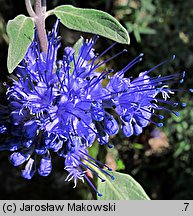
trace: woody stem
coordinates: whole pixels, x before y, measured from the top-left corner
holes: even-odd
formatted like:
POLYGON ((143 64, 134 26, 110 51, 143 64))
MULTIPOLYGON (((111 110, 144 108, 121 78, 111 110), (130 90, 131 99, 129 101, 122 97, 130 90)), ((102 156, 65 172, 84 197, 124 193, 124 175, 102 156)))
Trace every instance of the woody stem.
POLYGON ((41 50, 42 52, 47 53, 48 45, 47 36, 45 27, 46 9, 46 0, 35 0, 35 2, 34 6, 35 12, 34 11, 31 4, 31 0, 25 0, 26 8, 29 14, 34 20, 37 31, 38 36, 40 44, 41 50))

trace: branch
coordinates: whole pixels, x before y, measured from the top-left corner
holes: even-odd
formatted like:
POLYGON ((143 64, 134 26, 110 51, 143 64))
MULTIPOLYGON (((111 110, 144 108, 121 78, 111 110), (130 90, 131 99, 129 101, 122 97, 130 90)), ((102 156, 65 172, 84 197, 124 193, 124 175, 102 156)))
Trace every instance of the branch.
POLYGON ((25 2, 26 8, 30 16, 34 18, 35 25, 37 30, 39 40, 41 49, 42 52, 47 53, 48 48, 48 44, 46 31, 45 27, 46 11, 46 0, 35 0, 35 4, 34 9, 35 7, 35 13, 34 11, 31 4, 31 0, 25 0, 25 2))
POLYGON ((35 23, 37 31, 40 44, 40 45, 42 52, 47 53, 48 47, 48 43, 47 36, 45 28, 45 21, 44 17, 42 18, 37 17, 35 20, 35 23))
POLYGON ((41 16, 42 14, 42 0, 35 0, 35 12, 37 16, 41 16))
POLYGON ((47 53, 48 45, 47 36, 45 26, 45 13, 42 11, 45 11, 46 7, 46 1, 44 0, 35 0, 35 11, 36 15, 34 19, 37 30, 39 40, 40 44, 40 45, 42 52, 47 53))
POLYGON ((35 17, 36 15, 33 9, 31 4, 31 0, 25 0, 25 3, 28 14, 32 17, 35 17))
POLYGON ((43 14, 45 14, 47 9, 46 4, 47 6, 47 1, 46 0, 42 0, 42 10, 43 14))

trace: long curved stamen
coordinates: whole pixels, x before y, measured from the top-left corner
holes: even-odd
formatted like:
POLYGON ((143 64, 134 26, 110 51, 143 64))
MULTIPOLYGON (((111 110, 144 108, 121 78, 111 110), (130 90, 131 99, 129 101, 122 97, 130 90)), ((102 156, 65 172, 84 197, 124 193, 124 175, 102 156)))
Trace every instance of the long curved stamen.
POLYGON ((99 64, 94 66, 93 70, 95 70, 95 69, 100 67, 113 59, 125 52, 127 52, 127 50, 125 49, 121 51, 108 59, 99 64))
POLYGON ((180 116, 180 113, 176 111, 171 110, 165 107, 159 106, 157 106, 156 109, 161 110, 165 110, 172 113, 178 117, 180 116))
MULTIPOLYGON (((111 175, 106 171, 95 164, 84 157, 82 158, 94 166, 107 175, 113 180, 114 180, 114 176, 111 175)), ((92 169, 91 170, 93 173, 92 169)), ((105 180, 104 179, 104 181, 105 181, 105 180)))
POLYGON ((169 62, 174 60, 175 59, 175 55, 172 56, 172 57, 160 63, 147 71, 146 71, 144 75, 146 75, 150 73, 152 71, 165 64, 169 62))
POLYGON ((102 74, 98 77, 97 77, 96 81, 91 84, 92 85, 88 86, 88 88, 93 87, 89 90, 92 91, 97 84, 102 80, 103 80, 105 76, 112 72, 110 69, 109 71, 108 71, 101 73, 102 74))
POLYGON ((116 73, 118 73, 118 77, 119 77, 125 73, 126 71, 139 62, 143 60, 142 59, 141 57, 145 54, 142 53, 138 56, 127 65, 120 71, 116 73))
POLYGON ((112 169, 105 164, 104 164, 90 156, 90 155, 84 153, 83 151, 79 150, 79 151, 87 157, 94 161, 94 162, 99 164, 100 165, 105 167, 110 171, 112 171, 112 169))
MULTIPOLYGON (((89 56, 90 52, 92 49, 94 45, 98 39, 99 38, 96 34, 91 40, 90 44, 91 43, 89 50, 87 51, 87 55, 86 53, 85 59, 89 56)), ((86 60, 82 61, 82 64, 81 62, 80 67, 82 67, 82 66, 85 61, 86 60)), ((80 54, 80 56, 81 56, 81 55, 80 54)))
POLYGON ((85 164, 83 162, 72 155, 73 158, 81 164, 84 168, 88 169, 97 177, 103 182, 105 182, 105 179, 101 178, 103 177, 100 177, 98 173, 85 164))
POLYGON ((95 61, 99 59, 111 49, 118 43, 116 42, 114 43, 110 46, 98 56, 97 57, 95 60, 95 61))
POLYGON ((101 197, 102 195, 102 194, 98 192, 96 188, 87 176, 85 175, 84 177, 87 181, 89 184, 93 189, 95 191, 97 195, 101 197))
POLYGON ((157 123, 153 121, 150 119, 143 117, 145 116, 140 115, 139 117, 155 125, 159 127, 162 127, 163 125, 163 123, 159 122, 161 123, 157 123))
POLYGON ((159 115, 155 113, 150 111, 151 110, 144 109, 146 108, 141 107, 140 109, 150 114, 159 118, 160 119, 164 119, 164 116, 163 115, 159 115))

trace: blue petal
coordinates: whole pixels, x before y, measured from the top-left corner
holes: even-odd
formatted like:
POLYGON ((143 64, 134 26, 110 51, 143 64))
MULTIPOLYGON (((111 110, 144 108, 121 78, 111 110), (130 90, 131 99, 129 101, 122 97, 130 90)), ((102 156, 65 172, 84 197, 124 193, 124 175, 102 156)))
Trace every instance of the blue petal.
MULTIPOLYGON (((104 135, 106 136, 101 136, 97 138, 99 139, 97 139, 100 144, 104 145, 108 144, 109 139, 109 135, 107 134, 104 135)), ((99 134, 100 136, 100 133, 99 134)))
POLYGON ((40 167, 39 165, 38 173, 42 176, 47 176, 51 173, 52 167, 51 159, 49 158, 42 158, 40 162, 40 167))
POLYGON ((38 126, 36 122, 34 121, 29 121, 25 123, 24 126, 24 136, 28 138, 32 138, 36 135, 38 126))
POLYGON ((35 168, 34 159, 30 158, 27 163, 24 170, 22 170, 22 177, 23 177, 29 180, 32 178, 35 172, 35 168))
POLYGON ((143 128, 141 127, 137 124, 136 124, 133 126, 134 130, 134 134, 137 135, 141 134, 143 132, 143 128))
POLYGON ((22 164, 28 159, 30 155, 28 154, 26 154, 26 155, 19 152, 17 152, 13 153, 10 157, 10 160, 14 166, 18 166, 22 164))
POLYGON ((135 114, 134 117, 137 123, 140 127, 146 127, 149 122, 149 121, 143 118, 142 117, 142 116, 135 114))
POLYGON ((27 148, 28 148, 33 144, 33 140, 29 139, 31 140, 27 140, 23 142, 23 145, 27 148))
POLYGON ((63 144, 63 141, 54 142, 54 144, 52 140, 48 146, 47 145, 48 148, 54 150, 52 151, 57 152, 62 148, 63 144))
POLYGON ((129 123, 125 123, 122 127, 122 130, 125 136, 128 137, 132 136, 134 132, 133 129, 132 123, 130 121, 129 123))
POLYGON ((133 115, 133 119, 134 117, 137 123, 140 127, 146 127, 149 122, 149 121, 151 117, 151 113, 150 113, 143 111, 144 112, 140 111, 138 112, 137 112, 133 115))
POLYGON ((91 106, 91 115, 94 120, 98 121, 102 121, 104 118, 105 113, 101 103, 99 102, 93 102, 91 106))
POLYGON ((35 151, 38 155, 42 155, 46 153, 47 151, 48 150, 44 147, 40 148, 36 148, 35 151))
POLYGON ((127 115, 122 116, 122 119, 126 122, 131 122, 132 117, 131 114, 127 114, 127 115))
POLYGON ((64 50, 64 52, 67 57, 67 61, 70 61, 70 63, 73 59, 73 55, 75 52, 75 50, 71 47, 66 47, 64 50))
POLYGON ((88 142, 88 145, 92 145, 96 138, 96 134, 94 132, 90 131, 88 136, 86 138, 88 142))
POLYGON ((106 132, 110 135, 114 135, 118 133, 119 129, 118 123, 117 122, 114 118, 114 117, 110 115, 106 115, 104 119, 104 127, 106 132))

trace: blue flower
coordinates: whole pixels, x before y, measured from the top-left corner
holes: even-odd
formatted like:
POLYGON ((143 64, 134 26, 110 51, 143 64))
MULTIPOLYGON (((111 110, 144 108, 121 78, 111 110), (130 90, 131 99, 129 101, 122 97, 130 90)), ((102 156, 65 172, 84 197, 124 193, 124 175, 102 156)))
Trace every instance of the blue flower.
POLYGON ((125 73, 137 63, 141 61, 143 54, 141 54, 121 70, 115 73, 112 69, 101 72, 97 72, 99 68, 112 59, 125 52, 125 50, 102 62, 99 61, 100 57, 115 45, 114 44, 97 57, 93 48, 98 37, 96 36, 89 41, 82 38, 79 42, 79 48, 65 47, 63 59, 56 61, 57 52, 60 47, 60 39, 57 35, 59 21, 58 19, 52 31, 48 36, 48 54, 41 53, 36 31, 35 38, 28 50, 22 62, 15 70, 15 77, 12 78, 12 84, 8 86, 6 95, 8 106, 0 105, 0 133, 7 135, 4 142, 0 146, 0 150, 8 150, 13 152, 9 158, 15 167, 25 163, 25 167, 22 173, 23 178, 31 179, 36 171, 42 176, 46 176, 50 174, 52 167, 51 157, 52 152, 56 152, 59 156, 64 158, 64 164, 65 170, 69 173, 66 179, 67 181, 74 179, 75 187, 78 180, 82 180, 86 179, 96 192, 100 195, 86 173, 90 171, 102 181, 105 181, 95 169, 106 174, 113 179, 113 177, 109 172, 111 169, 102 163, 89 156, 88 150, 96 140, 102 145, 112 146, 109 142, 109 137, 118 133, 120 127, 127 138, 133 135, 139 135, 148 124, 150 122, 160 127, 163 125, 161 121, 164 115, 156 114, 156 110, 163 110, 170 111, 177 115, 178 113, 165 107, 164 104, 176 105, 177 103, 167 101, 175 91, 168 88, 168 84, 183 79, 184 75, 179 73, 172 75, 164 76, 150 77, 150 72, 166 62, 164 62, 147 71, 140 73, 138 78, 125 77, 125 73), (107 86, 102 85, 105 78, 108 82, 107 86), (152 120, 152 116, 158 118, 158 122, 152 120))

